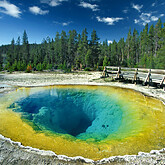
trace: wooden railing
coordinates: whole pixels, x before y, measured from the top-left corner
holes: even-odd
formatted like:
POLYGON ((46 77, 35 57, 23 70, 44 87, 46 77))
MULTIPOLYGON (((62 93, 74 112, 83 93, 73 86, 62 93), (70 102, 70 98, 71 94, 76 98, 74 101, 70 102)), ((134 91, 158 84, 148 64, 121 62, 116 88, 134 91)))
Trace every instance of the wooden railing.
POLYGON ((139 83, 143 83, 144 85, 148 85, 160 87, 165 87, 165 70, 155 69, 136 68, 119 67, 113 66, 105 66, 104 69, 102 78, 110 77, 115 80, 131 81, 136 84, 139 83))
MULTIPOLYGON (((123 67, 109 66, 105 66, 107 70, 109 69, 114 70, 118 70, 120 67, 120 70, 127 71, 134 71, 138 69, 138 71, 143 72, 148 72, 149 69, 150 71, 150 69, 142 68, 133 68, 123 67)), ((151 69, 152 70, 152 73, 160 74, 164 74, 165 76, 165 70, 157 69, 151 69)))

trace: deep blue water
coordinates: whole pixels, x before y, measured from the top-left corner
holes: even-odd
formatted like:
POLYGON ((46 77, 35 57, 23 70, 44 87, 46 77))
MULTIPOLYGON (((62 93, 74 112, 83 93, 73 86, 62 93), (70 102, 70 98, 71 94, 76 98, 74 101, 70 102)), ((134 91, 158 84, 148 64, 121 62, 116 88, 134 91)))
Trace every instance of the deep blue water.
POLYGON ((68 134, 80 139, 87 139, 92 138, 96 140, 101 140, 105 138, 110 134, 116 131, 121 124, 122 116, 122 110, 116 102, 115 99, 105 95, 102 91, 98 90, 89 90, 76 89, 56 88, 46 89, 43 91, 29 96, 18 101, 14 103, 10 106, 15 112, 21 112, 23 120, 24 118, 34 123, 38 127, 34 127, 43 131, 48 130, 55 133, 68 134))

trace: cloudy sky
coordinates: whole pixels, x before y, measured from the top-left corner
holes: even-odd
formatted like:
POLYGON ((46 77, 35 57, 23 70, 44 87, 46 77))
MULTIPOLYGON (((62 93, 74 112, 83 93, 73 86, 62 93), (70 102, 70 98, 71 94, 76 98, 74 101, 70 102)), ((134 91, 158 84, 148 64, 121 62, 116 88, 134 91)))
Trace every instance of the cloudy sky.
POLYGON ((16 40, 18 36, 22 36, 23 31, 26 30, 28 35, 29 41, 31 43, 41 43, 42 39, 48 36, 55 38, 56 31, 60 32, 63 30, 67 31, 75 29, 80 34, 84 28, 87 28, 89 35, 94 28, 102 41, 106 39, 110 42, 114 40, 118 41, 122 37, 126 38, 126 37, 130 27, 133 30, 135 28, 140 32, 148 22, 149 26, 156 23, 159 18, 161 18, 162 22, 165 22, 165 0, 0 0, 0 45, 5 44, 9 44, 14 36, 16 40))

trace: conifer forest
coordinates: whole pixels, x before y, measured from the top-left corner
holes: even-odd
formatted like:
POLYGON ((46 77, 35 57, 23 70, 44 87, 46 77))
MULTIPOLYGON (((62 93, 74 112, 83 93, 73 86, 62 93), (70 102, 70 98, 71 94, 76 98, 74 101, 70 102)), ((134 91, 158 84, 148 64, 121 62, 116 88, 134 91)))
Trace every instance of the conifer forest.
POLYGON ((22 36, 17 38, 16 40, 13 38, 10 45, 4 45, 0 46, 0 70, 17 71, 25 71, 34 69, 39 71, 46 70, 58 69, 62 69, 66 71, 70 71, 75 68, 76 69, 82 68, 86 70, 95 70, 99 69, 99 66, 120 66, 129 67, 150 68, 165 69, 165 23, 162 23, 160 19, 159 19, 155 26, 151 24, 150 28, 147 23, 143 30, 139 33, 135 28, 134 30, 130 29, 127 35, 127 39, 121 38, 118 42, 114 40, 112 43, 108 44, 107 40, 100 42, 99 37, 94 29, 91 34, 88 34, 86 27, 80 35, 74 30, 70 30, 67 34, 64 30, 60 33, 56 33, 54 38, 47 37, 47 38, 43 40, 41 44, 29 44, 28 36, 25 30, 22 36))

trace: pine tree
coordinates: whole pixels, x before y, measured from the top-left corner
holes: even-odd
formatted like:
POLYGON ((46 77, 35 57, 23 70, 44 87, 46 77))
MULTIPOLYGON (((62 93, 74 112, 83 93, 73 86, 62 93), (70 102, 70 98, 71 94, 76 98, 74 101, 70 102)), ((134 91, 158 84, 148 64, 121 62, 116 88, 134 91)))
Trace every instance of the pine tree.
POLYGON ((139 46, 138 41, 138 33, 136 29, 134 29, 131 41, 131 46, 130 55, 129 62, 129 66, 134 67, 135 67, 136 63, 138 62, 137 59, 139 59, 138 44, 139 46))
POLYGON ((60 63, 60 35, 58 31, 56 34, 54 45, 54 57, 55 65, 59 65, 60 63))
POLYGON ((148 67, 150 68, 154 68, 154 50, 155 52, 154 47, 154 27, 152 24, 149 30, 148 39, 148 67))
POLYGON ((106 55, 106 57, 108 62, 109 58, 108 55, 109 57, 108 47, 108 43, 106 39, 104 42, 103 40, 103 44, 100 44, 100 53, 98 59, 98 65, 102 66, 103 65, 103 61, 106 55))
POLYGON ((158 50, 156 61, 156 68, 161 69, 165 69, 165 45, 163 45, 159 51, 158 50))
MULTIPOLYGON (((55 63, 55 59, 54 58, 55 54, 54 49, 54 41, 53 38, 50 44, 50 67, 54 65, 55 63)), ((52 68, 51 67, 51 69, 52 69, 52 68)))
POLYGON ((68 65, 68 58, 67 54, 68 50, 68 46, 67 42, 68 44, 66 32, 64 31, 61 32, 60 45, 60 64, 64 64, 64 61, 66 61, 66 65, 68 65))
POLYGON ((78 55, 80 60, 80 64, 83 65, 87 64, 86 63, 85 60, 85 57, 87 53, 89 45, 88 44, 88 33, 86 27, 82 32, 81 38, 81 42, 79 42, 78 49, 78 55))
POLYGON ((86 67, 90 67, 92 63, 92 54, 93 56, 92 51, 91 49, 88 49, 87 53, 85 57, 85 59, 86 67))
POLYGON ((117 52, 117 41, 116 43, 115 39, 111 45, 111 55, 110 59, 111 65, 116 66, 118 65, 118 62, 117 55, 118 57, 117 52))
POLYGON ((121 38, 118 43, 117 47, 118 47, 119 61, 119 65, 121 65, 126 66, 127 64, 127 57, 125 51, 125 45, 124 38, 121 38))
POLYGON ((125 47, 127 58, 127 62, 129 66, 129 62, 128 62, 130 58, 131 44, 132 37, 131 33, 131 29, 129 29, 129 30, 126 41, 126 47, 125 47))
POLYGON ((14 58, 15 50, 15 42, 14 37, 11 42, 11 44, 7 53, 7 56, 8 66, 11 67, 15 60, 14 58))
POLYGON ((45 50, 46 54, 45 55, 44 61, 46 64, 44 67, 45 70, 46 68, 47 63, 51 63, 51 40, 49 36, 48 35, 46 39, 45 50))
POLYGON ((68 42, 68 63, 70 68, 72 65, 74 65, 74 60, 76 55, 77 45, 77 34, 76 30, 72 30, 74 31, 69 31, 68 42))
POLYGON ((103 66, 108 66, 108 60, 107 56, 105 56, 103 62, 103 66))
POLYGON ((154 52, 154 27, 152 24, 149 30, 148 39, 148 46, 149 54, 150 52, 153 56, 154 52))
POLYGON ((158 42, 161 43, 161 47, 159 51, 157 53, 157 57, 155 59, 156 64, 156 68, 163 69, 165 69, 165 24, 164 22, 164 26, 161 30, 161 35, 160 33, 161 39, 162 40, 158 42))
MULTIPOLYGON (((82 61, 83 61, 81 53, 82 53, 82 49, 83 45, 82 47, 81 35, 79 33, 78 35, 77 48, 75 60, 76 67, 79 68, 80 66, 81 63, 82 65, 82 61)), ((84 62, 83 64, 85 64, 84 62)))
POLYGON ((162 23, 160 18, 155 26, 155 32, 154 30, 155 36, 154 40, 155 42, 155 51, 154 56, 156 57, 157 52, 160 48, 160 44, 159 43, 161 37, 162 23))
POLYGON ((15 60, 19 61, 20 60, 22 55, 21 54, 21 40, 19 36, 16 42, 16 50, 15 48, 16 52, 15 50, 16 55, 15 56, 15 60))
POLYGON ((148 24, 146 24, 145 27, 145 29, 141 32, 140 37, 140 65, 143 67, 148 67, 148 63, 147 65, 146 61, 148 54, 148 40, 149 42, 148 35, 148 24))
POLYGON ((23 34, 22 41, 22 61, 24 61, 26 65, 28 64, 29 60, 29 46, 28 37, 26 32, 25 29, 23 34))
POLYGON ((98 44, 99 39, 96 33, 96 30, 93 30, 91 34, 90 49, 91 47, 92 53, 92 66, 96 65, 98 61, 99 53, 100 55, 99 42, 98 44))

